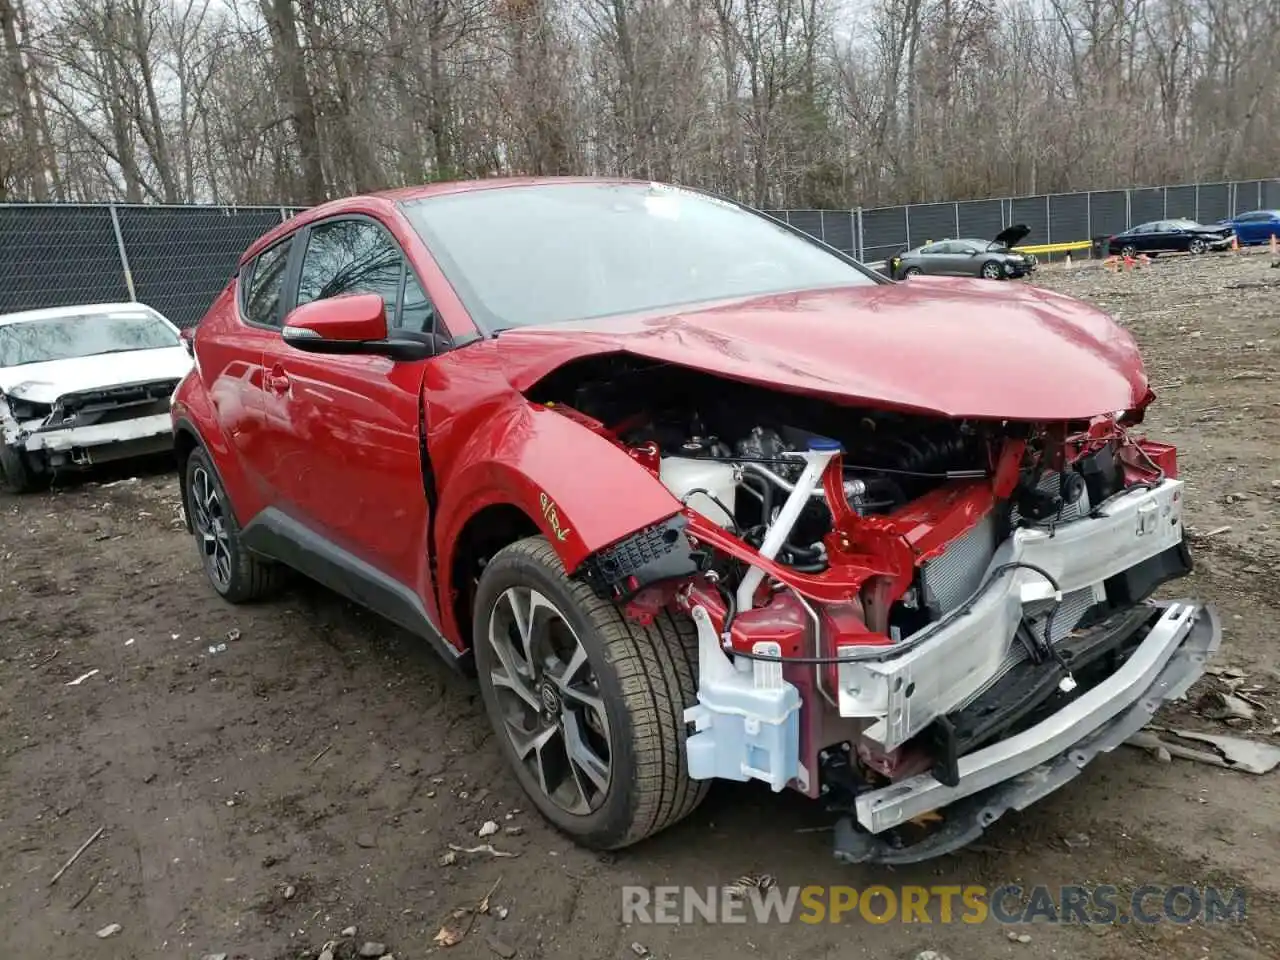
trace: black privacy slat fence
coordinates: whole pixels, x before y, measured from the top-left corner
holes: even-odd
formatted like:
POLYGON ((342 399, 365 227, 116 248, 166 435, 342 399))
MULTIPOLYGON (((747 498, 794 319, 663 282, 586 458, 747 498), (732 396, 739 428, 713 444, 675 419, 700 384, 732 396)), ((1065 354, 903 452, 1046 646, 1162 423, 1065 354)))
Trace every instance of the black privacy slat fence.
MULTIPOLYGON (((102 204, 0 204, 0 313, 56 306, 135 300, 147 303, 184 328, 195 325, 233 273, 241 251, 272 226, 294 215, 302 208, 102 204)), ((1009 225, 1026 224, 1031 231, 1023 243, 1032 246, 1090 241, 1150 220, 1182 217, 1209 223, 1255 209, 1280 208, 1280 179, 1182 185, 842 210, 774 210, 766 212, 837 249, 874 265, 924 242, 956 237, 990 238, 1009 225)))

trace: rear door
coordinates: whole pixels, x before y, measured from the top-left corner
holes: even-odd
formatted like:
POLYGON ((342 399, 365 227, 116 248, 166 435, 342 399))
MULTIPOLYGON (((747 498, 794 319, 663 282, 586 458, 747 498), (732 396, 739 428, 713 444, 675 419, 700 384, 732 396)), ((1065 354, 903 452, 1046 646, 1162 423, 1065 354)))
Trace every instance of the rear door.
MULTIPOLYGON (((298 351, 277 336, 266 351, 265 420, 272 452, 269 477, 280 506, 319 537, 318 549, 337 549, 356 556, 402 583, 413 587, 424 556, 428 518, 420 443, 422 381, 427 361, 403 362, 375 356, 335 356, 298 351)), ((371 216, 346 214, 312 224, 300 238, 301 250, 292 305, 354 293, 379 293, 385 302, 389 327, 434 330, 435 312, 419 279, 391 232, 371 216)))
POLYGON ((242 266, 235 282, 220 296, 210 316, 204 322, 197 349, 200 371, 216 413, 252 489, 234 491, 236 502, 252 506, 269 498, 269 485, 265 477, 269 460, 263 421, 264 351, 277 339, 285 305, 286 282, 293 251, 292 235, 272 245, 242 266))
POLYGON ((921 249, 920 262, 924 273, 932 275, 946 275, 953 272, 954 266, 950 252, 951 246, 948 242, 944 241, 928 245, 921 249))

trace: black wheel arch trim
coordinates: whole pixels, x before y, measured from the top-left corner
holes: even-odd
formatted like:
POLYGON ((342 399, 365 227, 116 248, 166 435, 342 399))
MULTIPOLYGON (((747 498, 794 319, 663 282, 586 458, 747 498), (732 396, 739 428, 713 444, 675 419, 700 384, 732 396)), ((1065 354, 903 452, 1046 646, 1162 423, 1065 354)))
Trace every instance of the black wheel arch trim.
POLYGON ((239 531, 241 543, 255 553, 289 567, 431 643, 446 663, 467 674, 472 671, 471 651, 460 652, 449 643, 431 619, 422 601, 414 590, 299 522, 276 507, 267 507, 239 531))

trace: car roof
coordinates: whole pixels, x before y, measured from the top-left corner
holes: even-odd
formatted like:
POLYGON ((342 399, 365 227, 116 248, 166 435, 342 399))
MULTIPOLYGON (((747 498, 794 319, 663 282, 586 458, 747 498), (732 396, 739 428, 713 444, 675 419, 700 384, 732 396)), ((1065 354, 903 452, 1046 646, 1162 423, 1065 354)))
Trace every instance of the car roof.
POLYGON ((111 303, 91 303, 0 314, 0 326, 27 322, 75 317, 90 314, 125 317, 152 316, 164 317, 153 308, 141 303, 129 302, 113 302, 111 303))
POLYGON ((620 185, 624 184, 641 185, 652 181, 634 179, 574 176, 548 176, 544 177, 499 177, 483 179, 448 181, 404 187, 350 196, 329 201, 306 209, 268 231, 245 250, 238 261, 241 266, 262 251, 287 235, 311 222, 341 213, 374 210, 390 213, 397 205, 437 196, 522 187, 564 184, 620 185))

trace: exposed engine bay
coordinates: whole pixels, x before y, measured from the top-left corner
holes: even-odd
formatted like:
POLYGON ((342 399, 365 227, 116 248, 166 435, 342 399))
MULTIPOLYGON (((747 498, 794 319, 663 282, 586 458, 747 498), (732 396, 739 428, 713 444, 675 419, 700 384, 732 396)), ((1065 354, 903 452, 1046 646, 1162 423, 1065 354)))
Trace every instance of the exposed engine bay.
MULTIPOLYGON (((661 479, 685 512, 594 557, 582 574, 639 620, 672 603, 691 614, 699 630, 699 705, 690 709, 689 764, 692 776, 763 780, 846 805, 856 825, 844 843, 846 859, 893 860, 891 851, 943 843, 937 836, 912 845, 900 835, 915 817, 962 797, 976 804, 1006 779, 1070 747, 1078 738, 1049 736, 1049 727, 1079 713, 1079 726, 1143 722, 1115 690, 1154 679, 1184 657, 1191 638, 1209 649, 1218 641, 1202 607, 1151 604, 1154 589, 1191 569, 1181 527, 1181 485, 1174 448, 1131 435, 1143 411, 1122 411, 1074 423, 956 420, 841 405, 667 366, 614 357, 558 372, 531 396, 612 440, 661 479)), ((979 809, 978 833, 992 815, 979 809)))

